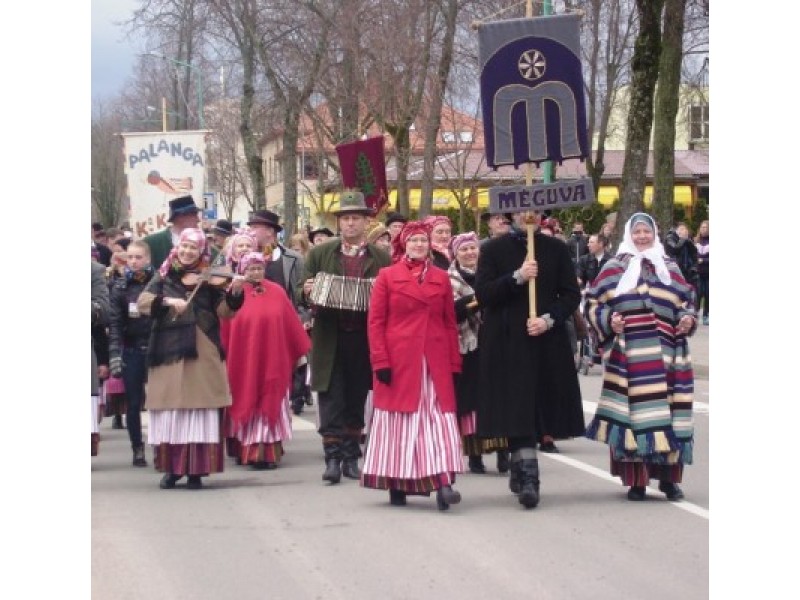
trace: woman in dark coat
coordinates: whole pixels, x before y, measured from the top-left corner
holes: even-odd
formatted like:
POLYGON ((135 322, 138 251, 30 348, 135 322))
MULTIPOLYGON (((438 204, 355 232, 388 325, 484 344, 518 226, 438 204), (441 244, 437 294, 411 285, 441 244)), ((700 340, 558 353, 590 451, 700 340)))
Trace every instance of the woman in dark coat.
POLYGON ((456 319, 459 330, 459 350, 462 355, 462 374, 459 378, 456 388, 457 410, 464 452, 469 458, 469 468, 472 473, 481 474, 486 472, 482 454, 497 450, 498 471, 504 473, 508 471, 507 439, 503 438, 482 439, 476 435, 477 427, 476 418, 479 390, 479 353, 478 338, 481 322, 481 313, 474 293, 475 271, 479 255, 479 238, 475 232, 467 232, 453 237, 451 241, 451 249, 454 259, 448 271, 455 301, 456 319))
MULTIPOLYGON (((535 261, 526 260, 527 242, 523 213, 514 217, 519 228, 507 235, 489 240, 482 246, 476 276, 475 289, 483 318, 479 342, 481 350, 478 414, 478 435, 482 437, 508 437, 511 454, 511 487, 526 508, 534 508, 539 502, 539 471, 536 447, 539 432, 545 430, 556 438, 583 436, 584 424, 579 383, 565 323, 579 305, 580 293, 568 248, 561 240, 535 232, 535 261), (536 280, 536 317, 529 318, 529 279, 536 280)), ((541 218, 540 213, 534 213, 537 224, 541 218)))

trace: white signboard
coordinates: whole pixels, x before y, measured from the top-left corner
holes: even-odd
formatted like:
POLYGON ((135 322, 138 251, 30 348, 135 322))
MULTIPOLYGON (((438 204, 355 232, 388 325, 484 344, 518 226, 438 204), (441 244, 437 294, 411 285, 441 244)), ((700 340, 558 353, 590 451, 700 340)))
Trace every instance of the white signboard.
POLYGON ((209 132, 200 131, 138 132, 122 134, 124 139, 125 169, 130 200, 130 223, 136 239, 166 228, 169 214, 169 201, 177 197, 191 195, 198 206, 202 208, 203 202, 205 170, 205 137, 209 132))

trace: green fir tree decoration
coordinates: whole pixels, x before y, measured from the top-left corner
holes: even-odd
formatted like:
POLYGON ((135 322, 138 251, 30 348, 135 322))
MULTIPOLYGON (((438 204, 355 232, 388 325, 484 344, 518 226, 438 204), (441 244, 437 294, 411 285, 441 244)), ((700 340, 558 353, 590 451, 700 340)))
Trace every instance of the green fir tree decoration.
POLYGON ((356 183, 358 187, 367 198, 373 196, 376 191, 376 184, 374 174, 368 158, 364 152, 359 152, 356 161, 356 183))

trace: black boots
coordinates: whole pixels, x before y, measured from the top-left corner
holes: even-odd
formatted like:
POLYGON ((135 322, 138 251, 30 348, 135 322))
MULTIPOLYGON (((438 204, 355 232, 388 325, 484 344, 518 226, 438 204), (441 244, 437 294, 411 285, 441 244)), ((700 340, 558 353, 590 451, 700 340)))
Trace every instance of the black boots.
POLYGON ((339 483, 342 475, 341 465, 342 459, 341 442, 324 442, 323 446, 325 455, 326 469, 321 478, 333 484, 339 483))
POLYGON ((359 479, 361 474, 358 465, 358 459, 361 455, 361 452, 358 438, 349 434, 341 443, 341 447, 343 459, 342 466, 342 472, 345 477, 352 479, 359 479))
POLYGON ((499 473, 503 474, 509 471, 510 466, 509 459, 509 454, 508 450, 497 450, 497 468, 499 473))
POLYGON ((147 463, 145 457, 145 453, 143 444, 139 444, 133 447, 133 456, 132 465, 138 467, 147 467, 147 463))
POLYGON ((535 508, 539 502, 539 488, 540 488, 538 459, 533 448, 523 448, 511 454, 509 487, 512 492, 518 495, 519 502, 527 508, 535 508))
POLYGON ((173 489, 178 481, 182 478, 182 476, 169 473, 166 473, 160 481, 159 486, 162 489, 173 489))
POLYGON ((394 489, 389 489, 390 500, 390 504, 394 506, 402 506, 406 505, 406 492, 400 490, 394 489))
POLYGON ((486 469, 481 455, 476 455, 474 456, 469 456, 468 463, 470 472, 476 474, 486 474, 486 469))
POLYGON ((115 414, 112 420, 112 429, 115 429, 120 430, 125 429, 125 427, 123 423, 122 415, 120 414, 115 414))
POLYGON ((674 501, 679 500, 684 498, 684 494, 680 487, 676 483, 661 481, 659 484, 659 490, 665 494, 668 500, 674 501))

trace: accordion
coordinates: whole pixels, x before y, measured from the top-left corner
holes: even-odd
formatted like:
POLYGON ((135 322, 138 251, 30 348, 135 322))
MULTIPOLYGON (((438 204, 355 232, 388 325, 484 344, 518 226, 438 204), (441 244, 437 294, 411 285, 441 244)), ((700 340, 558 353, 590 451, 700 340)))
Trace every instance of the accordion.
POLYGON ((309 297, 311 304, 329 309, 346 310, 361 312, 366 312, 369 307, 370 295, 376 278, 362 278, 337 275, 320 271, 315 277, 309 297))

